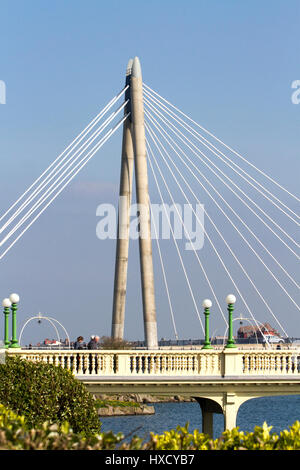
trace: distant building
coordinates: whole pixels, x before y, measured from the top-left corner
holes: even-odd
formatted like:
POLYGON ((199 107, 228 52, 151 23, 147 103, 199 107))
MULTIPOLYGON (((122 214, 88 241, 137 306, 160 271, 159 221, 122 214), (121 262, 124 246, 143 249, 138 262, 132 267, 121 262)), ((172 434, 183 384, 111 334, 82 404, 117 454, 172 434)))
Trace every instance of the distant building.
POLYGON ((45 346, 49 346, 58 345, 62 343, 58 341, 53 339, 51 340, 50 340, 47 338, 46 338, 43 343, 45 346))
POLYGON ((240 338, 251 338, 255 337, 259 338, 263 338, 263 334, 267 334, 276 336, 280 336, 278 332, 268 323, 265 323, 258 326, 254 326, 250 325, 242 326, 238 329, 237 333, 237 337, 240 338))

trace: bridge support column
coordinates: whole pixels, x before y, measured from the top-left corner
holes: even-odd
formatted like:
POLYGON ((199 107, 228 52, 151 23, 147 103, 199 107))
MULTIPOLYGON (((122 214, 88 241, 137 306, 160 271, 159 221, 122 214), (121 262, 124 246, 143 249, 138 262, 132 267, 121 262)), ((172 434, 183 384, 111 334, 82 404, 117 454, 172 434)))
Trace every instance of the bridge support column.
POLYGON ((201 398, 195 397, 201 408, 202 416, 202 431, 203 433, 209 435, 212 439, 213 437, 213 414, 215 413, 222 414, 223 412, 221 405, 215 401, 207 398, 201 398))
POLYGON ((139 213, 139 237, 140 261, 144 321, 145 340, 147 348, 153 349, 158 347, 155 299, 153 266, 149 200, 148 185, 147 160, 145 135, 144 120, 143 91, 142 88, 142 74, 139 60, 136 56, 133 61, 131 77, 131 106, 132 120, 133 140, 135 167, 136 189, 136 196, 139 213))
MULTIPOLYGON (((119 198, 119 208, 118 229, 115 268, 114 290, 112 320, 112 330, 111 334, 114 339, 124 339, 124 326, 126 294, 129 244, 130 210, 132 195, 132 189, 133 167, 134 158, 131 123, 131 118, 125 121, 123 127, 122 159, 121 168, 119 198)), ((132 63, 132 59, 128 62, 125 85, 130 85, 130 78, 132 63)), ((130 92, 129 87, 125 95, 125 100, 130 100, 130 92)), ((130 101, 123 112, 126 114, 130 111, 130 101)))
POLYGON ((235 394, 227 392, 224 397, 224 404, 223 408, 224 420, 224 430, 230 430, 236 427, 236 423, 237 415, 240 404, 241 403, 237 403, 237 398, 235 394))
POLYGON ((239 397, 234 393, 229 392, 225 392, 224 394, 217 396, 213 399, 200 397, 195 397, 201 408, 202 416, 202 432, 208 435, 213 438, 213 413, 223 414, 224 418, 224 430, 230 430, 236 427, 236 421, 238 410, 241 404, 245 401, 245 397, 243 398, 239 397))

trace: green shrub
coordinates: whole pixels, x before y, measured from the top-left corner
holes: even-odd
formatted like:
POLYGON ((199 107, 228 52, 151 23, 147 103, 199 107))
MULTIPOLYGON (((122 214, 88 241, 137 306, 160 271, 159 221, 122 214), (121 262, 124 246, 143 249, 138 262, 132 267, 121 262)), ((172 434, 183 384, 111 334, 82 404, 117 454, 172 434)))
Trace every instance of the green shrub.
POLYGON ((190 434, 188 430, 188 424, 184 427, 179 426, 174 430, 168 431, 160 435, 151 434, 150 440, 146 445, 146 449, 157 450, 300 450, 300 422, 296 421, 288 430, 281 431, 279 435, 271 432, 272 427, 264 423, 262 427, 256 426, 253 432, 246 433, 239 431, 239 427, 224 432, 219 439, 214 440, 196 430, 190 434))
POLYGON ((256 427, 252 433, 245 433, 236 428, 230 431, 225 431, 219 439, 214 440, 197 430, 190 433, 188 429, 188 424, 184 427, 179 426, 174 430, 168 431, 159 436, 151 432, 148 442, 144 442, 142 438, 134 436, 129 443, 124 441, 124 435, 120 433, 116 435, 111 432, 101 433, 97 435, 84 437, 73 432, 68 423, 57 424, 44 423, 36 429, 29 429, 24 418, 17 415, 0 404, 0 450, 6 449, 39 450, 160 450, 300 450, 300 422, 298 421, 288 430, 281 431, 279 435, 271 432, 271 428, 266 423, 261 427, 256 427))
POLYGON ((24 417, 20 417, 10 410, 0 404, 0 450, 90 450, 115 449, 124 437, 122 434, 115 435, 111 432, 90 436, 84 436, 74 433, 67 422, 58 425, 45 422, 36 429, 30 429, 24 417))
POLYGON ((18 447, 18 437, 21 433, 25 433, 27 430, 25 423, 25 417, 19 416, 11 410, 7 409, 2 405, 0 403, 0 450, 7 448, 14 447, 18 447))
POLYGON ((0 402, 18 414, 23 415, 28 426, 32 428, 37 427, 46 421, 58 424, 68 422, 75 433, 86 435, 99 434, 101 426, 94 400, 83 384, 76 379, 70 371, 42 362, 32 362, 13 357, 8 357, 5 364, 0 364, 0 402))

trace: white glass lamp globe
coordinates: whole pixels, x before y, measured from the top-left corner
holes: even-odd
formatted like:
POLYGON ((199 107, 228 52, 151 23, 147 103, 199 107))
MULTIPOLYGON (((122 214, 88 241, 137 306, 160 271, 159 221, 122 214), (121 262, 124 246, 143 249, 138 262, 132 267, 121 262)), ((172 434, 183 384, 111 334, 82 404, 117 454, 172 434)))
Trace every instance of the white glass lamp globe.
POLYGON ((18 294, 14 293, 10 295, 10 299, 11 303, 18 303, 20 299, 18 294))
POLYGON ((230 294, 226 297, 226 302, 228 305, 231 304, 235 304, 236 300, 236 297, 234 295, 230 294))
POLYGON ((212 301, 209 299, 205 299, 202 304, 202 307, 205 308, 210 308, 212 305, 212 301))
POLYGON ((11 307, 11 302, 9 298, 5 298, 4 300, 3 298, 2 305, 4 308, 7 308, 11 307))

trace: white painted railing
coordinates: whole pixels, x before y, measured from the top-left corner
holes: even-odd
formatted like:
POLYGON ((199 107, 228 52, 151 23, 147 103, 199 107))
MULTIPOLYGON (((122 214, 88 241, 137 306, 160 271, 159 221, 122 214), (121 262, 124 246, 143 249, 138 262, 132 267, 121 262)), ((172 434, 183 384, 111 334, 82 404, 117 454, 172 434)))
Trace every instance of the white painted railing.
POLYGON ((300 351, 286 350, 288 351, 254 352, 244 352, 243 357, 243 374, 248 375, 287 375, 300 374, 300 351))
POLYGON ((243 349, 205 350, 192 351, 184 350, 148 350, 144 351, 130 350, 123 351, 103 350, 99 351, 81 350, 17 350, 9 349, 6 354, 20 357, 34 362, 41 361, 71 370, 77 376, 97 376, 102 377, 121 376, 125 377, 152 376, 171 376, 175 377, 186 376, 212 377, 233 376, 263 376, 268 375, 283 376, 300 375, 300 350, 247 350, 243 349))

